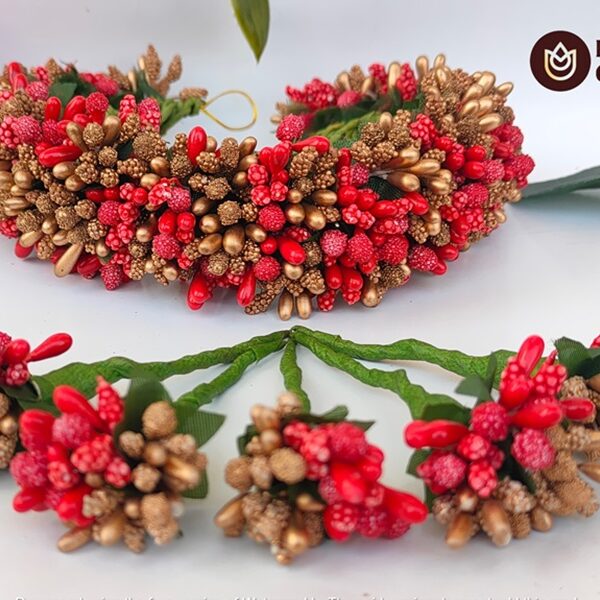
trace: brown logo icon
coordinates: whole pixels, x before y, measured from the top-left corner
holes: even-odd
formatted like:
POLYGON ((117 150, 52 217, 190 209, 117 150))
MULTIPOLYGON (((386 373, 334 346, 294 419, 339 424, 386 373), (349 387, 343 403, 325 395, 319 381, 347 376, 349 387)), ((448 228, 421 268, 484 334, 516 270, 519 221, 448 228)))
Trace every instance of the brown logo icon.
POLYGON ((591 58, 587 45, 579 36, 567 31, 553 31, 542 36, 533 47, 530 57, 530 65, 533 75, 539 83, 548 89, 555 91, 567 91, 575 88, 584 81, 590 70, 591 58))

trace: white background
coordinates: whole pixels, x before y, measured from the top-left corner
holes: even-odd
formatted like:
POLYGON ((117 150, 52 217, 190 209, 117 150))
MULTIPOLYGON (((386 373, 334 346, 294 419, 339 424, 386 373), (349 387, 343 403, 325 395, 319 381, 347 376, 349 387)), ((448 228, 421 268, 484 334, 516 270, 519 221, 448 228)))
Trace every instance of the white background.
MULTIPOLYGON (((595 40, 600 37, 597 2, 449 2, 272 0, 272 36, 262 61, 257 67, 237 28, 226 0, 165 2, 2 0, 2 38, 0 62, 41 63, 50 55, 93 71, 113 62, 126 69, 150 40, 165 57, 182 52, 185 84, 206 86, 213 94, 235 86, 255 96, 262 115, 252 132, 265 144, 273 140, 268 118, 286 83, 300 85, 316 74, 329 79, 356 62, 411 60, 421 53, 446 52, 451 65, 496 71, 499 80, 513 80, 517 86, 511 100, 526 136, 526 148, 538 162, 533 179, 546 179, 600 163, 598 103, 600 84, 592 74, 577 90, 562 94, 546 91, 530 76, 529 51, 538 36, 555 29, 569 29, 584 38, 595 55, 595 40)), ((550 535, 537 534, 499 551, 479 537, 458 553, 445 548, 442 529, 431 522, 396 542, 354 541, 345 545, 326 544, 302 557, 290 569, 277 566, 267 550, 246 540, 225 540, 211 524, 212 513, 232 494, 221 481, 224 463, 235 453, 235 436, 244 428, 251 403, 273 401, 281 386, 274 357, 253 370, 211 408, 228 414, 228 422, 206 448, 210 456, 211 495, 183 518, 185 537, 171 546, 134 557, 123 548, 88 547, 75 556, 61 556, 53 546, 62 529, 50 513, 15 516, 9 507, 14 488, 8 476, 0 477, 0 598, 5 599, 133 599, 180 600, 251 598, 282 600, 305 598, 461 600, 535 598, 542 600, 592 599, 600 597, 597 566, 600 520, 563 520, 550 535)), ((390 294, 376 311, 356 307, 314 316, 309 325, 362 341, 384 342, 411 336, 478 354, 500 347, 515 348, 526 335, 536 331, 549 340, 565 335, 588 341, 598 332, 600 202, 592 193, 523 204, 509 209, 509 221, 500 231, 464 255, 443 278, 417 277, 405 288, 390 294)), ((7 242, 0 245, 0 328, 36 341, 57 330, 71 331, 77 341, 68 359, 92 360, 119 353, 143 360, 175 357, 281 328, 273 311, 258 317, 245 317, 230 299, 212 302, 199 313, 189 312, 178 286, 165 290, 149 281, 107 295, 97 281, 55 279, 46 263, 17 263, 7 242)), ((408 455, 400 438, 408 415, 400 400, 387 392, 366 389, 301 352, 307 387, 317 411, 341 402, 350 405, 353 417, 379 419, 370 436, 387 451, 385 481, 420 494, 420 483, 403 473, 408 455)), ((432 369, 414 368, 414 379, 436 390, 450 392, 456 381, 432 369)), ((175 396, 198 382, 198 376, 169 382, 175 396)), ((221 115, 236 120, 235 105, 223 103, 221 115)), ((208 128, 219 137, 227 135, 208 122, 208 128)))

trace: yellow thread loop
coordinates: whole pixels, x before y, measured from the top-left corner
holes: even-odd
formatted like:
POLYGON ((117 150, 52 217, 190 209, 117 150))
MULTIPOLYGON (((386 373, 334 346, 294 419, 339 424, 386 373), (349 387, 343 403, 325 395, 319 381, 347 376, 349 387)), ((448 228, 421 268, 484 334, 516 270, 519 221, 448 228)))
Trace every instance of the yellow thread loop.
POLYGON ((230 131, 239 131, 247 129, 256 123, 258 115, 258 111, 257 106, 253 98, 247 93, 241 90, 233 89, 224 91, 207 101, 205 103, 200 110, 202 112, 219 125, 230 131), (216 101, 228 95, 238 95, 244 98, 248 103, 252 112, 250 123, 240 126, 230 126, 224 122, 208 110, 206 108, 216 101))

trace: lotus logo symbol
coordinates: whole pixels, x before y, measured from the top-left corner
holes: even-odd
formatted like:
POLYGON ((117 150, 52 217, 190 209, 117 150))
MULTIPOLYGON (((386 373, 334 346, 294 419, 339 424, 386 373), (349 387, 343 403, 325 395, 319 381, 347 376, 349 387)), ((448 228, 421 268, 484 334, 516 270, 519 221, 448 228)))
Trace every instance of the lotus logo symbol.
POLYGON ((568 50, 562 42, 559 42, 553 50, 544 49, 544 70, 549 77, 556 81, 566 81, 576 72, 577 64, 577 49, 568 50))
POLYGON ((589 71, 591 62, 590 54, 586 43, 576 35, 567 31, 554 31, 543 36, 537 41, 532 50, 530 58, 530 64, 533 75, 539 83, 548 89, 555 91, 567 91, 575 88, 585 79, 589 71))

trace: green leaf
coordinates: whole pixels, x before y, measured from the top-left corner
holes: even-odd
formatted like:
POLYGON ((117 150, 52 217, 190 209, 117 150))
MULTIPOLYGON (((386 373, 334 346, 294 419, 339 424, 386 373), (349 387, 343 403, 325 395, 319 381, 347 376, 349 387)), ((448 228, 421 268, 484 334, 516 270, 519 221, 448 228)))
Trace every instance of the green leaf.
POLYGON ((579 375, 589 379, 600 372, 600 349, 596 348, 588 348, 578 341, 563 337, 555 342, 555 346, 558 352, 558 361, 566 367, 570 376, 579 375))
POLYGON ((383 199, 397 199, 402 197, 405 194, 398 188, 389 183, 386 179, 376 176, 371 176, 368 181, 367 186, 377 193, 383 199))
POLYGON ((50 86, 48 94, 50 97, 54 96, 60 99, 63 109, 76 94, 77 87, 77 83, 74 82, 62 81, 58 79, 50 86))
POLYGON ((191 499, 201 499, 205 498, 208 494, 209 488, 208 477, 206 471, 203 471, 200 482, 196 487, 186 491, 182 493, 183 497, 191 499))
POLYGON ((340 422, 345 420, 349 413, 347 406, 339 405, 317 417, 323 421, 334 422, 340 422))
POLYGON ((149 97, 154 98, 160 101, 164 98, 155 88, 150 85, 148 81, 144 72, 138 69, 135 73, 137 86, 136 99, 139 100, 149 97))
POLYGON ((128 430, 137 431, 141 431, 142 427, 142 416, 145 410, 153 403, 165 400, 170 401, 169 395, 166 390, 157 379, 149 375, 143 374, 132 379, 130 386, 124 401, 125 407, 124 416, 122 420, 117 426, 114 432, 114 438, 117 439, 122 432, 128 430))
POLYGON ((51 392, 54 387, 61 384, 73 386, 88 398, 94 397, 96 388, 96 379, 99 374, 111 384, 123 379, 132 379, 137 372, 151 373, 157 380, 164 380, 173 376, 188 374, 198 370, 205 369, 216 365, 232 363, 237 357, 249 351, 254 353, 256 348, 261 348, 265 345, 273 344, 277 347, 282 347, 287 337, 287 331, 278 331, 267 335, 255 337, 230 347, 223 347, 185 356, 169 361, 158 361, 141 363, 125 357, 114 357, 91 363, 75 362, 50 372, 44 375, 45 386, 41 386, 42 398, 46 400, 51 400, 51 392))
POLYGON ((470 411, 463 406, 454 402, 450 403, 444 403, 428 404, 422 411, 419 418, 425 421, 431 421, 439 419, 449 420, 466 424, 469 422, 470 416, 470 411))
POLYGON ((417 467, 425 461, 431 454, 431 450, 423 449, 419 449, 414 451, 409 460, 406 471, 407 473, 412 475, 418 478, 417 471, 417 467))
POLYGON ((523 198, 544 197, 564 194, 579 190, 596 188, 600 187, 600 166, 581 171, 571 175, 555 179, 528 185, 525 189, 523 194, 523 198))
POLYGON ((258 62, 259 61, 267 42, 269 31, 270 13, 268 0, 231 0, 232 6, 239 25, 258 62))
POLYGON ((470 375, 461 381, 454 391, 459 394, 476 397, 480 401, 492 400, 491 390, 492 386, 486 379, 478 375, 470 375))
POLYGON ((310 399, 302 387, 302 371, 297 362, 296 343, 292 340, 288 340, 281 358, 280 365, 280 371, 283 376, 285 388, 296 395, 302 404, 302 408, 304 412, 310 412, 310 399))
POLYGON ((174 404, 178 420, 178 433, 189 434, 193 436, 197 443, 198 447, 202 447, 207 441, 215 435, 225 421, 225 416, 220 414, 204 411, 200 411, 190 405, 174 404))

